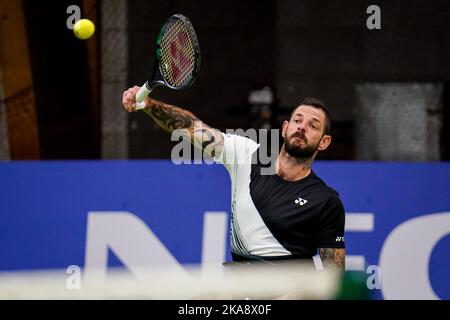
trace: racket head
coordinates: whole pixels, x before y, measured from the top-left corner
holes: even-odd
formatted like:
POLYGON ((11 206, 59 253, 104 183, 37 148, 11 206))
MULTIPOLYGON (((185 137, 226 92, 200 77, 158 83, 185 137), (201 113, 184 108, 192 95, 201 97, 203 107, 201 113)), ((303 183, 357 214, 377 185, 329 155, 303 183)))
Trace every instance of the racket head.
POLYGON ((160 30, 157 40, 157 46, 156 55, 158 64, 158 68, 161 78, 165 85, 173 89, 183 89, 189 87, 195 80, 199 72, 201 59, 199 43, 194 29, 188 18, 181 14, 175 14, 168 18, 160 30))

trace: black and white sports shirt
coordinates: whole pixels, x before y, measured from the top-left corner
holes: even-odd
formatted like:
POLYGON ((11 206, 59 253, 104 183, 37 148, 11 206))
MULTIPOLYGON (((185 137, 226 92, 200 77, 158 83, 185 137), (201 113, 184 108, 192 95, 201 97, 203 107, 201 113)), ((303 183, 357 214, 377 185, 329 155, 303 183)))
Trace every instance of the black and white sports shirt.
POLYGON ((259 149, 259 144, 248 138, 232 134, 222 134, 224 138, 224 144, 222 153, 216 157, 216 161, 223 164, 228 170, 231 180, 231 194, 232 198, 231 217, 231 244, 233 257, 250 257, 255 256, 266 259, 289 258, 312 258, 317 252, 317 248, 345 248, 344 235, 345 213, 343 205, 337 192, 325 184, 313 171, 306 177, 297 181, 287 181, 276 175, 267 175, 261 174, 261 165, 257 163, 252 163, 252 155, 259 149))

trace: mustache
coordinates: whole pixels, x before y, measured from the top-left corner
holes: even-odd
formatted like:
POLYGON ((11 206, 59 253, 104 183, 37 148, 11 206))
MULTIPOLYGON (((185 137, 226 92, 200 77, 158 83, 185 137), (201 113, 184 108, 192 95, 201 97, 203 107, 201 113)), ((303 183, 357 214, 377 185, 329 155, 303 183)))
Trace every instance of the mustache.
POLYGON ((299 131, 301 132, 295 132, 295 133, 291 135, 291 138, 297 137, 302 139, 306 142, 308 142, 307 138, 306 137, 303 132, 299 131))

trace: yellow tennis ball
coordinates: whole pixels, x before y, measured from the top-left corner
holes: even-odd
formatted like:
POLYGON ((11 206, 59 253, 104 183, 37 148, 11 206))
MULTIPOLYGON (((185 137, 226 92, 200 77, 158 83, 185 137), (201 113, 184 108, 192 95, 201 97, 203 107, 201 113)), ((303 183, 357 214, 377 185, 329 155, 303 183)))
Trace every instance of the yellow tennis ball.
POLYGON ((80 19, 74 24, 73 31, 76 37, 82 40, 84 40, 88 39, 94 34, 95 30, 95 26, 93 22, 87 19, 80 19))

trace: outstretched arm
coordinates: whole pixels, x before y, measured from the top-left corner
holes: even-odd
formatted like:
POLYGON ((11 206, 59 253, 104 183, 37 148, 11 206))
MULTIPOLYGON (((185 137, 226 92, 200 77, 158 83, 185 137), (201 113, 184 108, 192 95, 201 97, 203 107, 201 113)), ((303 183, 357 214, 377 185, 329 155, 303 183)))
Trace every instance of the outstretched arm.
POLYGON ((345 270, 345 248, 320 248, 319 250, 320 258, 321 258, 324 269, 339 269, 343 271, 345 270))
MULTIPOLYGON (((191 143, 205 151, 213 157, 222 151, 223 143, 223 137, 219 130, 210 127, 202 122, 190 112, 181 108, 158 101, 147 97, 144 101, 146 105, 144 112, 148 114, 162 129, 170 133, 176 130, 181 134, 189 138, 191 143)), ((123 107, 129 112, 135 111, 135 96, 140 87, 134 86, 123 93, 123 107)))

